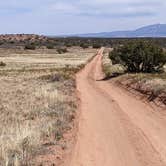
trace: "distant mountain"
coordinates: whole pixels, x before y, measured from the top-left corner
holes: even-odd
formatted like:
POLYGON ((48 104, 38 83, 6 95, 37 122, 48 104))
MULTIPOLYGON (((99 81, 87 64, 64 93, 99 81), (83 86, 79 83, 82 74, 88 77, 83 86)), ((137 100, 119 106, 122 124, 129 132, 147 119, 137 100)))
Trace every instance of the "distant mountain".
POLYGON ((105 38, 116 38, 120 37, 124 38, 126 37, 130 38, 139 37, 166 37, 166 24, 154 24, 156 25, 151 25, 140 28, 135 30, 127 31, 119 31, 107 32, 97 33, 81 34, 75 35, 71 35, 69 36, 82 37, 88 37, 105 38))

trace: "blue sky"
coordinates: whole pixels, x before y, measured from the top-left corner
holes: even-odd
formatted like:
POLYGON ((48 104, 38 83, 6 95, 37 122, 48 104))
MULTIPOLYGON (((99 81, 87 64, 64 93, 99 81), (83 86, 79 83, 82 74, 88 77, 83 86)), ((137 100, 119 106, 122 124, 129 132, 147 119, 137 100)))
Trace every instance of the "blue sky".
POLYGON ((0 33, 32 33, 52 35, 64 34, 96 32, 101 32, 119 30, 125 30, 134 29, 141 26, 146 25, 160 23, 166 23, 166 1, 164 0, 7 0, 3 1, 0 1, 0 18, 1 22, 0 29, 0 33))

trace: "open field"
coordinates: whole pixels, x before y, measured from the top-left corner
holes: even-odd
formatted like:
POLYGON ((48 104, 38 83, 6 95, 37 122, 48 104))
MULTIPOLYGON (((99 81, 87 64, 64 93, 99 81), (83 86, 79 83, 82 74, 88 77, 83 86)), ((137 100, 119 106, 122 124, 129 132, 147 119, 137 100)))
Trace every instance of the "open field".
POLYGON ((51 53, 47 50, 40 54, 40 50, 30 51, 29 52, 25 51, 15 53, 13 50, 8 50, 4 52, 1 49, 0 60, 6 63, 6 67, 0 67, 0 109, 1 113, 0 122, 1 129, 0 134, 0 165, 17 165, 44 165, 57 163, 57 159, 61 158, 59 152, 54 150, 51 154, 49 149, 50 145, 62 150, 67 148, 68 144, 63 141, 64 133, 72 129, 73 127, 73 119, 75 118, 76 102, 75 88, 76 88, 74 75, 78 68, 84 64, 86 64, 89 59, 93 57, 96 52, 96 49, 86 49, 86 50, 75 48, 71 48, 67 54, 57 54, 53 49, 51 53), (48 161, 47 156, 53 158, 48 161))
POLYGON ((0 61, 2 61, 7 64, 6 65, 6 66, 2 68, 0 68, 0 70, 31 70, 36 69, 63 68, 67 66, 70 67, 76 67, 85 63, 85 61, 88 61, 94 54, 94 49, 87 49, 86 51, 77 47, 75 48, 70 48, 68 52, 64 54, 57 54, 56 50, 49 50, 45 51, 41 50, 30 51, 18 50, 10 50, 6 53, 1 53, 5 50, 0 51, 0 61))

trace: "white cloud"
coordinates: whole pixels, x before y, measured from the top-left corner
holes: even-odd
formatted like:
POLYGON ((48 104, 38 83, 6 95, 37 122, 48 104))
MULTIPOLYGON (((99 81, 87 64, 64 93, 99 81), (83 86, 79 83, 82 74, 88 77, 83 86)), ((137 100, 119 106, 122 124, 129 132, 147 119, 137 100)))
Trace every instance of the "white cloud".
POLYGON ((59 11, 65 14, 73 14, 93 16, 104 16, 102 17, 108 16, 112 17, 119 16, 119 17, 124 15, 126 17, 127 15, 132 17, 132 13, 133 15, 134 16, 139 16, 140 14, 141 18, 143 15, 146 16, 158 14, 161 8, 164 6, 166 7, 166 6, 163 1, 159 0, 145 0, 147 1, 141 0, 134 0, 136 1, 130 0, 90 0, 92 1, 86 0, 81 0, 79 1, 65 1, 57 2, 54 4, 52 9, 56 10, 55 11, 55 12, 59 12, 59 11))
POLYGON ((76 10, 77 9, 76 6, 75 6, 71 4, 62 2, 57 2, 59 3, 56 3, 50 6, 51 11, 52 10, 66 12, 66 11, 68 12, 71 11, 69 12, 76 10))
POLYGON ((166 22, 165 21, 166 14, 165 10, 166 6, 166 1, 162 0, 69 0, 16 0, 6 0, 0 2, 0 13, 1 25, 0 32, 3 33, 24 33, 22 32, 31 33, 45 33, 49 34, 68 33, 86 32, 101 31, 109 31, 123 29, 132 29, 145 24, 162 23, 166 22))

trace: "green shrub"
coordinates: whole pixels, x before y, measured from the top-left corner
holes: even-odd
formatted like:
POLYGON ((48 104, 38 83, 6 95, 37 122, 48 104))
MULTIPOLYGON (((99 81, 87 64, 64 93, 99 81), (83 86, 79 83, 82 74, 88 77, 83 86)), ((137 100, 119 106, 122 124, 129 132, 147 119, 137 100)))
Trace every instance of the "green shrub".
POLYGON ((94 45, 93 43, 93 48, 97 49, 101 48, 101 45, 97 43, 95 43, 94 45))
POLYGON ((6 63, 5 63, 1 61, 0 64, 1 68, 2 67, 6 66, 6 63))
POLYGON ((25 49, 30 50, 35 50, 36 48, 37 47, 33 44, 27 44, 26 46, 25 44, 25 49))
POLYGON ((66 43, 65 46, 68 47, 72 47, 72 44, 70 43, 66 43))
POLYGON ((120 64, 124 65, 129 72, 142 72, 149 73, 159 71, 162 69, 166 62, 166 54, 163 50, 163 49, 149 42, 143 41, 134 41, 136 42, 131 42, 127 43, 122 46, 119 46, 112 51, 109 56, 112 61, 113 64, 120 64))
POLYGON ((50 44, 46 46, 48 50, 49 49, 54 49, 54 46, 50 44))
POLYGON ((57 52, 60 54, 62 54, 68 52, 67 48, 57 48, 57 52))
POLYGON ((0 45, 3 45, 5 43, 2 41, 0 41, 0 45))
POLYGON ((80 47, 84 49, 89 48, 88 44, 82 43, 81 42, 80 47))
POLYGON ((9 41, 10 44, 14 44, 16 42, 12 41, 9 41))

